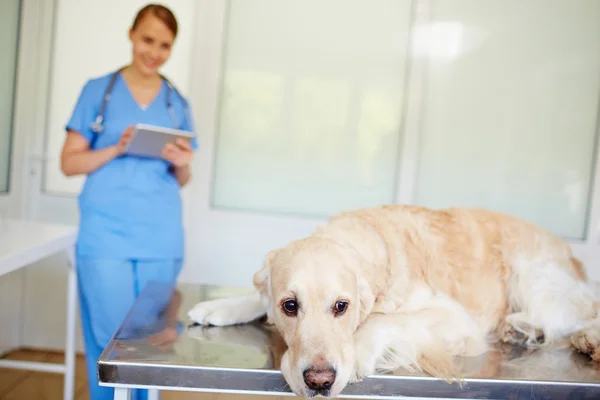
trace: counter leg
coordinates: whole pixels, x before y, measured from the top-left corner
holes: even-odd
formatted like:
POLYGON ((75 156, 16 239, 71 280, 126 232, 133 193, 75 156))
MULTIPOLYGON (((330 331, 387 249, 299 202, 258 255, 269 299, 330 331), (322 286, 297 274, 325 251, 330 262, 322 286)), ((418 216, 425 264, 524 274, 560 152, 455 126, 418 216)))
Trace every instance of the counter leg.
POLYGON ((161 399, 160 390, 156 389, 149 389, 148 391, 148 395, 147 400, 159 400, 161 399))
POLYGON ((130 395, 131 393, 129 388, 125 387, 115 387, 114 390, 114 400, 130 400, 130 395))
POLYGON ((76 320, 77 281, 76 274, 74 249, 72 248, 67 250, 68 264, 68 283, 67 306, 66 331, 65 367, 63 395, 63 400, 73 400, 74 396, 75 361, 76 320))

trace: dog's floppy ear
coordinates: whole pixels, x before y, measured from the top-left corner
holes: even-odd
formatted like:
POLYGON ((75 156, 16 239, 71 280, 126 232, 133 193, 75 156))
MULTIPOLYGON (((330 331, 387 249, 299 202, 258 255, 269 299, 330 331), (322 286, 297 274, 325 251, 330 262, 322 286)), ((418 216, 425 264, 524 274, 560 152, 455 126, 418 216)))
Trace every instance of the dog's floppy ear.
POLYGON ((272 324, 271 311, 271 304, 270 281, 271 271, 274 260, 279 251, 277 250, 271 250, 265 258, 262 268, 255 273, 253 279, 253 283, 259 294, 264 307, 267 313, 267 323, 272 324))
POLYGON ((279 250, 271 250, 267 255, 264 260, 263 265, 254 275, 253 279, 253 283, 255 287, 263 297, 269 295, 268 291, 270 275, 273 262, 279 250))
POLYGON ((359 273, 357 276, 358 282, 357 282, 359 298, 359 304, 360 310, 359 323, 362 324, 367 318, 370 314, 374 305, 375 301, 375 297, 371 287, 367 278, 363 275, 359 273))

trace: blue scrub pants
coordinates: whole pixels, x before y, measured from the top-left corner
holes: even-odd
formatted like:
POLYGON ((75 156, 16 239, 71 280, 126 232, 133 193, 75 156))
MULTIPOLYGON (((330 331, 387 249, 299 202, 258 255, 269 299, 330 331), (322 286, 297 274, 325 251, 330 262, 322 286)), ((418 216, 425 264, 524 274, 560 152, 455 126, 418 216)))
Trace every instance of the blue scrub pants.
MULTIPOLYGON (((90 400, 112 400, 114 396, 114 389, 98 385, 96 363, 103 350, 129 311, 135 300, 149 281, 162 281, 174 284, 182 266, 181 260, 115 260, 86 257, 78 257, 76 265, 78 280, 79 301, 89 387, 90 400)), ((131 400, 145 400, 147 396, 147 390, 132 390, 131 400)))

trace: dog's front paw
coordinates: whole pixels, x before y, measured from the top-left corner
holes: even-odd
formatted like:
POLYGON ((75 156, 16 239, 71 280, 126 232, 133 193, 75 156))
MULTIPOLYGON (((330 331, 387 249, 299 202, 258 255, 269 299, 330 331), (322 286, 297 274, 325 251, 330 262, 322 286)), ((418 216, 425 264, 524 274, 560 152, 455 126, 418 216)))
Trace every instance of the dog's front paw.
POLYGON ((534 347, 543 344, 544 340, 544 331, 537 329, 526 323, 513 324, 506 321, 501 325, 501 342, 513 345, 525 347, 534 347))
POLYGON ((213 326, 225 326, 237 323, 237 310, 234 308, 235 304, 229 299, 219 299, 197 303, 188 313, 188 317, 194 322, 200 325, 213 326))
POLYGON ((600 362, 600 328, 596 327, 592 327, 578 332, 574 334, 571 338, 571 342, 573 347, 581 353, 589 356, 592 360, 596 362, 600 362))
POLYGON ((359 370, 355 369, 354 370, 352 373, 348 382, 350 384, 362 382, 366 375, 363 375, 359 370))
POLYGON ((188 313, 188 316, 191 320, 200 325, 225 326, 247 323, 265 315, 265 310, 257 294, 253 295, 219 299, 197 303, 188 313))
POLYGON ((366 378, 371 375, 375 374, 375 369, 374 365, 369 365, 362 363, 357 363, 350 377, 349 382, 350 384, 355 383, 362 382, 366 378))
POLYGON ((357 352, 357 356, 354 367, 353 371, 350 377, 349 383, 354 383, 363 381, 367 377, 375 373, 375 361, 372 356, 363 352, 357 352))

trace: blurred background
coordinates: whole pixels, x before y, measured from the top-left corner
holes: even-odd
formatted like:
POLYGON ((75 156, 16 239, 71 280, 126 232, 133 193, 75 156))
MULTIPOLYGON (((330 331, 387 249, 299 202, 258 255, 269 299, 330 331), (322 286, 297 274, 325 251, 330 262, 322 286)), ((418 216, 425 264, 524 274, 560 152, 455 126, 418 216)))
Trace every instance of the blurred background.
MULTIPOLYGON (((600 81, 600 0, 307 0, 288 2, 277 0, 164 0, 179 20, 180 30, 172 56, 163 71, 190 100, 199 138, 199 150, 193 163, 193 182, 184 189, 187 256, 181 282, 247 287, 267 251, 310 232, 331 214, 359 207, 404 202, 431 207, 474 206, 505 212, 535 222, 569 241, 593 278, 600 278, 600 174, 598 156, 600 81)), ((65 135, 64 127, 85 80, 111 72, 130 60, 128 30, 138 9, 148 2, 139 0, 0 0, 0 216, 77 224, 77 197, 83 180, 64 177, 59 168, 59 154, 65 135)), ((18 345, 61 349, 64 345, 65 260, 60 255, 0 278, 0 317, 5 328, 0 347, 18 345), (57 295, 47 296, 49 286, 57 295)))

